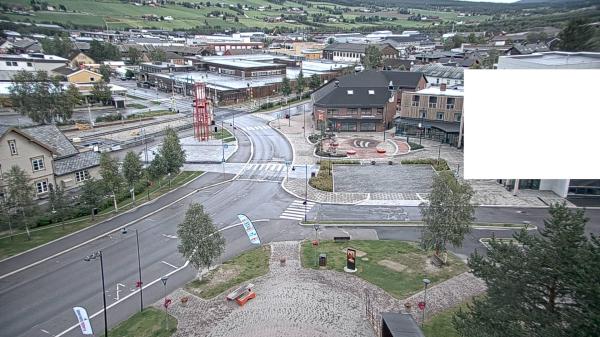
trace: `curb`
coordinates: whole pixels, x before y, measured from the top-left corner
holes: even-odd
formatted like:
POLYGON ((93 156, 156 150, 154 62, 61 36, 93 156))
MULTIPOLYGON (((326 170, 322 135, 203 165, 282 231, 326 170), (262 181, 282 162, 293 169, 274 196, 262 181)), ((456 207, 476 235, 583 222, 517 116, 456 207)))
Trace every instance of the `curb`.
MULTIPOLYGON (((424 227, 423 222, 408 221, 405 223, 398 222, 396 223, 386 223, 382 221, 382 223, 371 222, 361 223, 354 223, 350 224, 341 222, 336 224, 332 223, 319 223, 319 226, 324 227, 424 227)), ((469 226, 474 229, 487 229, 492 230, 496 229, 501 230, 518 230, 523 229, 532 230, 536 230, 539 228, 535 225, 529 225, 526 227, 521 225, 515 226, 499 226, 492 224, 488 225, 476 224, 469 226)), ((310 223, 305 223, 300 220, 299 225, 305 227, 311 227, 316 224, 310 223)))

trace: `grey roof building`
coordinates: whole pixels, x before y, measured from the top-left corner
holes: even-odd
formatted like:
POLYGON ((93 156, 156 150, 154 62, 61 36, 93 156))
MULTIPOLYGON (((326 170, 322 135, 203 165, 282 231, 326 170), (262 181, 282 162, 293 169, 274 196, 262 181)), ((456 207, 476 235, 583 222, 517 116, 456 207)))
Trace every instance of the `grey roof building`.
POLYGON ((448 66, 437 63, 429 63, 431 64, 418 65, 414 65, 410 70, 422 73, 426 76, 428 82, 434 84, 441 84, 443 83, 452 85, 463 84, 464 82, 464 68, 459 66, 448 66))

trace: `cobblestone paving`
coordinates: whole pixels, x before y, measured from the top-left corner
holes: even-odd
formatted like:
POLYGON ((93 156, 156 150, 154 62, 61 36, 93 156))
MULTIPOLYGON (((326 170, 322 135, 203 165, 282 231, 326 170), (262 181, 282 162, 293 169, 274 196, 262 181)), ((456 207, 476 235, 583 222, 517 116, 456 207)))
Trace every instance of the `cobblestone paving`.
MULTIPOLYGON (((314 188, 309 185, 307 193, 307 199, 314 202, 324 203, 347 204, 354 204, 369 199, 369 193, 355 193, 337 192, 335 193, 322 191, 314 188)), ((295 179, 291 178, 284 181, 284 188, 299 198, 304 198, 306 186, 305 179, 295 179)))
POLYGON ((377 165, 373 166, 369 165, 335 165, 333 168, 334 186, 334 191, 339 192, 361 192, 378 193, 378 198, 382 198, 384 193, 388 193, 392 196, 402 196, 402 193, 428 193, 431 189, 431 183, 435 174, 434 170, 428 165, 377 165))
MULTIPOLYGON (((273 243, 270 264, 270 273, 252 281, 257 296, 241 308, 234 303, 225 301, 222 294, 211 300, 203 300, 180 289, 169 295, 174 302, 168 311, 178 319, 178 329, 174 337, 197 337, 201 336, 220 337, 228 336, 265 337, 285 336, 311 337, 374 336, 374 331, 366 319, 366 306, 365 298, 368 293, 376 320, 380 319, 379 312, 405 312, 404 303, 410 302, 413 308, 410 312, 418 322, 421 318, 421 312, 417 308, 417 303, 423 300, 422 291, 404 300, 398 300, 379 288, 353 275, 329 270, 303 269, 300 264, 299 243, 295 241, 273 243), (180 299, 185 296, 189 298, 187 305, 183 306, 180 299), (286 257, 287 261, 285 266, 280 265, 280 257, 286 257)), ((427 317, 436 313, 457 305, 468 299, 485 291, 485 286, 481 280, 468 273, 464 273, 432 287, 427 290, 427 317)), ((153 305, 159 309, 163 301, 158 301, 153 305)))

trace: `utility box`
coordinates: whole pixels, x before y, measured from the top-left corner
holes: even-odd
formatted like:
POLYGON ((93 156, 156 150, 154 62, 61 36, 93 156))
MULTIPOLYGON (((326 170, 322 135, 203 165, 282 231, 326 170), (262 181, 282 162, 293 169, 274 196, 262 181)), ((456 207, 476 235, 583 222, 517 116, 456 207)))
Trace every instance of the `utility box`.
POLYGON ((327 258, 325 253, 323 253, 319 255, 319 266, 322 267, 326 267, 327 262, 327 258))

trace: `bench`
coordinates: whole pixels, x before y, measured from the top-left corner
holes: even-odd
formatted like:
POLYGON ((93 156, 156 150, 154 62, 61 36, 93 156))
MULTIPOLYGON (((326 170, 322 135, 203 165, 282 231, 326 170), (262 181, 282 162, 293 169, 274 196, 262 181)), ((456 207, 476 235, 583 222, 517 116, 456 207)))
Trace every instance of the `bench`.
POLYGON ((236 301, 240 307, 246 304, 249 300, 254 298, 256 297, 256 293, 252 291, 248 291, 250 292, 245 293, 237 298, 236 301))
POLYGON ((333 238, 334 242, 338 243, 339 242, 345 242, 350 241, 350 236, 336 236, 333 238))
POLYGON ((226 299, 230 301, 235 300, 242 295, 247 291, 249 291, 255 286, 251 283, 248 284, 244 286, 241 286, 230 293, 226 296, 226 299))

